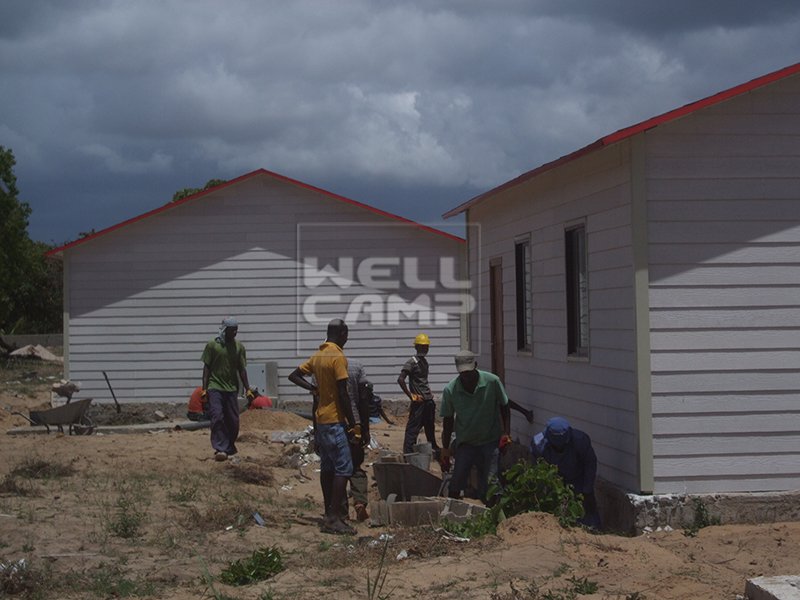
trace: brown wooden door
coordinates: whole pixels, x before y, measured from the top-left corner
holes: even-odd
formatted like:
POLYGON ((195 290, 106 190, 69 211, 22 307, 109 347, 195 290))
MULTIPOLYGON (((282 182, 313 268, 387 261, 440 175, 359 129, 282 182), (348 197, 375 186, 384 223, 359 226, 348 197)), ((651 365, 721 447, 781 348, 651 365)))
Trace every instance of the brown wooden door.
POLYGON ((491 347, 491 371, 504 382, 504 348, 503 325, 503 299, 502 276, 502 259, 495 259, 490 262, 490 325, 491 347))

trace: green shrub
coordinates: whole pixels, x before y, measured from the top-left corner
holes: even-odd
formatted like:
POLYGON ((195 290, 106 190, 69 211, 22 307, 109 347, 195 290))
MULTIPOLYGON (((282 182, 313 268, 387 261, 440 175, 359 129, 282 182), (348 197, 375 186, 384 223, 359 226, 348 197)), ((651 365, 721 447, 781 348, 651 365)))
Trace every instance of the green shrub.
POLYGON ((496 533, 497 526, 502 519, 500 515, 495 511, 490 509, 463 521, 445 520, 442 524, 445 530, 454 535, 465 538, 477 538, 484 535, 496 533))
POLYGON ((497 525, 506 518, 527 512, 545 512, 555 515, 563 527, 574 526, 584 514, 581 495, 576 493, 573 488, 565 483, 558 473, 557 467, 540 460, 536 463, 519 462, 508 469, 504 474, 506 486, 491 485, 488 494, 492 501, 492 508, 463 522, 444 521, 443 528, 452 534, 470 538, 477 537, 496 532, 497 525))
POLYGON ((269 547, 256 550, 249 558, 234 561, 220 574, 219 579, 222 583, 238 586, 245 585, 259 581, 265 580, 284 570, 281 553, 277 547, 269 547))
POLYGON ((574 526, 584 514, 581 495, 576 493, 573 488, 565 483, 558 473, 557 467, 540 459, 535 464, 520 462, 508 469, 504 474, 507 484, 501 489, 494 485, 488 494, 496 499, 495 507, 502 511, 505 516, 509 517, 526 512, 545 512, 555 515, 563 527, 574 526))
POLYGON ((134 490, 126 488, 121 491, 116 503, 116 509, 114 514, 107 525, 108 530, 114 535, 121 538, 128 539, 134 538, 140 535, 146 516, 146 512, 141 494, 134 490))

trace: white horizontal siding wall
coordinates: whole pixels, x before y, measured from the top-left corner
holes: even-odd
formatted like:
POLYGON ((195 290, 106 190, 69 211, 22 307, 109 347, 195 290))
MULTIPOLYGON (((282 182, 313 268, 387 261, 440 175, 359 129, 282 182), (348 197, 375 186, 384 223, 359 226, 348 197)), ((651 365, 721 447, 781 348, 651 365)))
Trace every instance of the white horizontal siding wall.
MULTIPOLYGON (((338 299, 317 306, 321 324, 310 324, 303 319, 303 271, 296 257, 320 256, 320 263, 338 268, 339 257, 353 257, 357 266, 367 257, 413 257, 418 260, 413 272, 421 281, 438 280, 440 256, 461 261, 462 243, 264 174, 255 176, 198 199, 124 227, 66 251, 69 377, 83 384, 82 395, 112 401, 101 372, 106 370, 120 402, 183 402, 202 379, 201 353, 206 342, 215 336, 222 317, 234 314, 240 321, 239 338, 246 346, 249 364, 277 361, 281 397, 297 396, 300 390, 287 381, 287 375, 323 342, 328 319, 346 316, 351 301, 363 293, 377 294, 382 303, 365 308, 383 308, 391 293, 406 303, 451 290, 394 288, 384 282, 403 278, 398 268, 370 287, 355 282, 334 284, 329 280, 307 292, 339 295, 338 299)), ((451 314, 447 324, 420 325, 414 315, 400 315, 396 325, 371 323, 366 309, 351 320, 346 355, 362 361, 379 394, 388 396, 402 393, 395 382, 401 365, 413 351, 412 338, 422 329, 431 336, 431 381, 436 391, 452 378, 451 358, 460 346, 459 319, 451 314)))
POLYGON ((800 79, 796 76, 658 128, 647 134, 649 243, 655 491, 666 493, 743 492, 800 489, 800 236, 800 79))
POLYGON ((599 460, 599 475, 629 490, 638 488, 634 351, 633 271, 630 189, 630 167, 627 144, 606 149, 498 194, 469 210, 469 221, 480 229, 470 228, 470 264, 475 296, 481 301, 471 323, 471 341, 483 368, 490 369, 489 263, 493 259, 503 259, 503 309, 506 387, 513 400, 534 410, 535 424, 529 425, 513 411, 513 433, 527 443, 550 416, 561 415, 591 436, 599 460), (565 259, 565 226, 581 221, 585 222, 588 247, 590 330, 590 357, 588 361, 567 359, 565 259), (532 301, 533 319, 532 352, 517 351, 516 328, 515 239, 530 235, 532 262, 532 301))

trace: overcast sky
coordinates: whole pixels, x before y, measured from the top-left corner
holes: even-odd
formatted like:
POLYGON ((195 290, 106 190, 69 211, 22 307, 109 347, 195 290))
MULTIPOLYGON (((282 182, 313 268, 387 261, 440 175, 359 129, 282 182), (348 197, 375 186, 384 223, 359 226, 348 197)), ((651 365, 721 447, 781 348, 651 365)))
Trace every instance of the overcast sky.
POLYGON ((33 208, 29 232, 34 239, 59 243, 75 239, 79 232, 104 228, 168 202, 178 188, 202 186, 210 178, 232 178, 261 167, 434 226, 443 212, 519 174, 583 146, 615 130, 800 61, 800 2, 796 0, 481 0, 225 0, 1 0, 0 5, 0 144, 15 150, 19 193, 33 208))

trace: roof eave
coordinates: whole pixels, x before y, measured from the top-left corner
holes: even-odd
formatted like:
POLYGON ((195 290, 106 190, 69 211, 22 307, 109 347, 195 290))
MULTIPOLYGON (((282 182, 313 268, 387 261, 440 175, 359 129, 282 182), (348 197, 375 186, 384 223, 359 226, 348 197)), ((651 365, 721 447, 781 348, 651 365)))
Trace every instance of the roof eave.
POLYGON ((433 234, 440 235, 460 243, 466 243, 464 238, 377 208, 351 199, 320 188, 265 169, 259 169, 208 189, 202 190, 192 195, 177 201, 173 201, 144 213, 121 222, 46 252, 46 257, 61 257, 65 251, 162 212, 168 211, 186 203, 194 201, 200 198, 258 175, 265 175, 302 188, 322 194, 326 196, 369 211, 383 217, 393 219, 433 234))
POLYGON ((578 150, 534 169, 475 197, 443 214, 443 218, 450 218, 501 192, 521 184, 547 171, 601 148, 606 147, 663 124, 740 95, 760 88, 800 72, 800 62, 791 65, 696 101, 609 134, 578 150))

